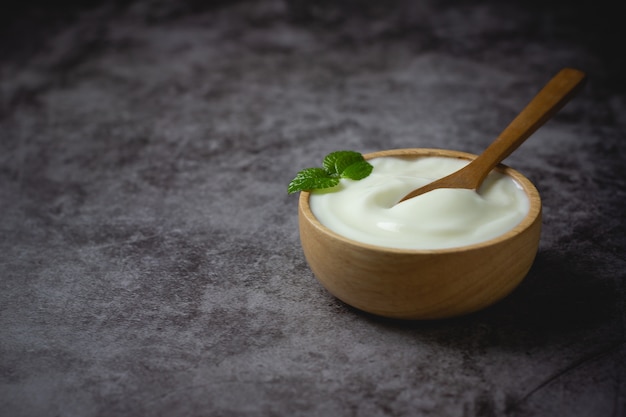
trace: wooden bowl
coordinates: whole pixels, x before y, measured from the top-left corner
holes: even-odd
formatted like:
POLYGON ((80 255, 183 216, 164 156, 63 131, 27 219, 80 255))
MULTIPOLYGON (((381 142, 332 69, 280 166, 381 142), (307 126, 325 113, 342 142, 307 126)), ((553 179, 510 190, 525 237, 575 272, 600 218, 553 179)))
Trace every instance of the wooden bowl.
MULTIPOLYGON (((538 249, 541 227, 541 201, 538 191, 528 179, 518 172, 502 164, 495 169, 517 180, 530 199, 530 211, 518 226, 498 237, 481 243, 456 248, 429 250, 396 249, 361 243, 339 235, 320 223, 309 208, 309 192, 302 192, 299 199, 299 224, 301 244, 308 264, 319 282, 332 294, 344 302, 358 309, 380 316, 403 319, 438 319, 462 315, 482 309, 505 297, 520 283, 529 271, 538 249)), ((472 160, 476 155, 448 150, 415 148, 381 151, 365 155, 366 159, 387 156, 413 157, 440 156, 472 160)))

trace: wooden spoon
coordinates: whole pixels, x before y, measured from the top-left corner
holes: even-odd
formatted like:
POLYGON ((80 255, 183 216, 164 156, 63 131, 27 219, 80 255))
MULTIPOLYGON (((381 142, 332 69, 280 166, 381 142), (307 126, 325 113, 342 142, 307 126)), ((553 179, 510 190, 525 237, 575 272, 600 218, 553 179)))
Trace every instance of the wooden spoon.
POLYGON ((425 185, 409 193, 398 202, 401 202, 438 188, 461 188, 474 190, 478 189, 490 171, 507 157, 541 126, 562 108, 584 84, 586 77, 585 73, 576 69, 564 68, 556 74, 491 144, 476 158, 466 166, 447 176, 425 185))

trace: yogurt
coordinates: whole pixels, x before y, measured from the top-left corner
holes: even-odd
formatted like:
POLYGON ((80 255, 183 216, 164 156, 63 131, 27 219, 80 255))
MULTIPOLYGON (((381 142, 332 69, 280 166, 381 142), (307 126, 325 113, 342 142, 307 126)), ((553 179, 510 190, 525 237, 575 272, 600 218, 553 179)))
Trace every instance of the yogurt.
POLYGON ((412 190, 449 174, 468 164, 467 160, 444 157, 419 157, 415 158, 379 157, 368 161, 374 166, 372 173, 364 179, 357 181, 342 179, 339 185, 330 189, 312 191, 309 202, 312 212, 321 223, 338 234, 363 243, 393 248, 426 250, 451 248, 469 245, 489 240, 505 233, 519 224, 529 211, 529 199, 520 185, 512 178, 493 170, 485 180, 478 192, 464 189, 437 189, 397 204, 399 200, 412 190))

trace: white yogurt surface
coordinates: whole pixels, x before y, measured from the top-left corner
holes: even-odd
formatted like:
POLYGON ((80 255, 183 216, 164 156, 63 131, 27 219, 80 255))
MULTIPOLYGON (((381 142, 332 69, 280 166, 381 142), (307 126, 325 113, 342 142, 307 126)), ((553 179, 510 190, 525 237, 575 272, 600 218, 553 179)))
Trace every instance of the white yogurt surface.
POLYGON ((400 199, 412 190, 455 171, 466 165, 468 161, 456 158, 436 157, 421 157, 412 159, 389 157, 380 157, 368 161, 375 167, 369 176, 359 181, 342 179, 338 186, 327 190, 318 190, 311 193, 310 206, 313 213, 322 224, 339 234, 351 239, 365 243, 394 248, 417 249, 438 249, 464 246, 492 239, 510 230, 520 223, 529 211, 529 200, 522 188, 514 179, 492 170, 478 192, 462 189, 437 189, 397 204, 400 199))

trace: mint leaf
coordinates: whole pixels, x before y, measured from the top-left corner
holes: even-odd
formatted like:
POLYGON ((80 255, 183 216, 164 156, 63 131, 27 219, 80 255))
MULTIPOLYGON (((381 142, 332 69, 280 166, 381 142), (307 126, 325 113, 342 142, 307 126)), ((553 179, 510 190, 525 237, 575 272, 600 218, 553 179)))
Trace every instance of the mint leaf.
POLYGON ((325 170, 321 168, 308 168, 299 172, 296 176, 290 183, 288 187, 288 193, 291 194, 300 191, 328 188, 338 185, 340 180, 339 177, 333 177, 325 170))
POLYGON ((354 180, 359 180, 368 176, 373 171, 373 166, 367 162, 360 153, 352 151, 337 151, 329 154, 323 159, 323 168, 308 168, 300 171, 292 181, 288 184, 288 193, 290 194, 299 191, 307 191, 333 187, 339 184, 341 178, 346 178, 354 180))
POLYGON ((362 161, 356 162, 350 165, 343 170, 341 174, 341 177, 350 179, 355 180, 359 180, 369 176, 373 169, 373 166, 363 159, 362 161))
POLYGON ((325 170, 330 174, 334 174, 341 175, 346 168, 355 163, 359 162, 364 161, 363 157, 360 153, 352 151, 336 151, 329 154, 324 158, 323 165, 325 170))

